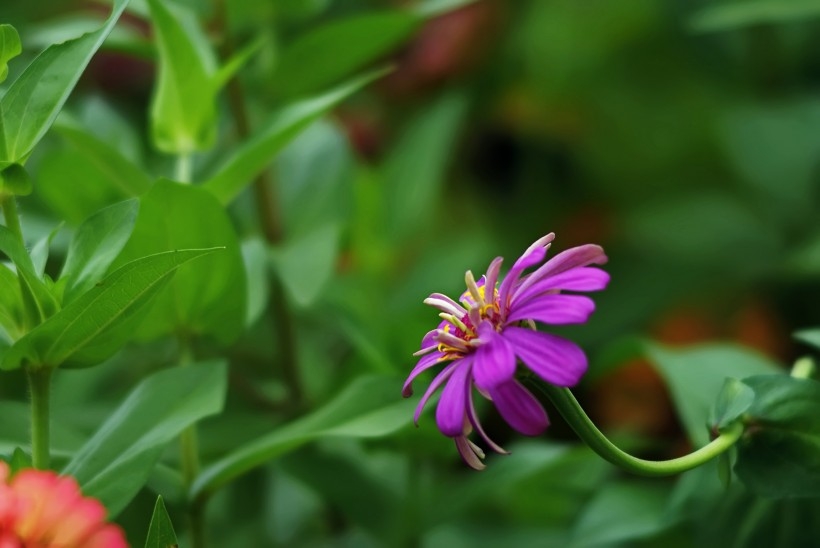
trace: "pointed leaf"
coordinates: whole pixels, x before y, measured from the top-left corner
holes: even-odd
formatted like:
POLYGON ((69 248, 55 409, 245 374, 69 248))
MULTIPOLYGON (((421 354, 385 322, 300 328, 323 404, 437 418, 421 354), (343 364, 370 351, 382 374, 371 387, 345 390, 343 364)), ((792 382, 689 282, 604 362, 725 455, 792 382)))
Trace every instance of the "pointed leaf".
POLYGON ((229 157, 212 178, 202 185, 215 195, 222 204, 228 204, 261 172, 265 169, 279 151, 314 121, 344 99, 384 74, 385 70, 378 70, 350 80, 318 96, 297 101, 274 113, 258 132, 245 141, 234 154, 229 157))
POLYGON ((99 499, 108 510, 111 516, 116 516, 145 484, 151 471, 168 443, 177 438, 182 431, 202 418, 216 414, 222 410, 227 383, 227 368, 224 362, 204 362, 158 372, 142 381, 136 388, 63 469, 62 473, 74 476, 80 484, 85 495, 99 499))
POLYGON ((22 163, 51 125, 94 54, 108 35, 127 4, 129 0, 115 0, 112 14, 103 26, 98 30, 75 39, 51 46, 39 55, 11 85, 0 101, 0 126, 3 131, 5 149, 0 151, 0 160, 22 163))
POLYGON ((178 542, 172 523, 165 506, 162 496, 158 496, 151 519, 147 536, 145 548, 177 548, 178 542))
POLYGON ((274 267, 293 301, 300 306, 306 307, 313 303, 332 275, 338 249, 338 242, 341 228, 335 224, 327 224, 317 227, 314 231, 279 248, 272 251, 271 260, 274 267))
POLYGON ((133 325, 128 322, 135 318, 141 307, 153 297, 161 285, 184 263, 213 252, 218 249, 190 249, 161 253, 135 260, 118 269, 87 292, 16 342, 3 358, 2 369, 16 369, 26 362, 38 366, 58 367, 65 362, 75 366, 96 364, 113 354, 130 338, 133 325), (119 329, 124 325, 129 329, 119 329))
POLYGON ((713 430, 721 431, 732 424, 746 412, 752 404, 754 399, 754 392, 750 387, 740 380, 733 378, 726 378, 719 394, 711 415, 709 422, 713 430))
POLYGON ((238 448, 203 470, 191 489, 191 498, 195 499, 213 491, 228 482, 256 467, 315 439, 331 436, 362 438, 385 436, 409 424, 412 418, 412 410, 415 403, 410 400, 396 400, 395 394, 398 378, 369 376, 359 378, 333 400, 311 414, 276 430, 252 442, 238 448))
POLYGON ((69 247, 65 263, 60 277, 66 284, 63 295, 63 303, 67 304, 84 293, 101 280, 128 240, 133 229, 139 208, 139 200, 133 199, 102 209, 80 225, 69 247))

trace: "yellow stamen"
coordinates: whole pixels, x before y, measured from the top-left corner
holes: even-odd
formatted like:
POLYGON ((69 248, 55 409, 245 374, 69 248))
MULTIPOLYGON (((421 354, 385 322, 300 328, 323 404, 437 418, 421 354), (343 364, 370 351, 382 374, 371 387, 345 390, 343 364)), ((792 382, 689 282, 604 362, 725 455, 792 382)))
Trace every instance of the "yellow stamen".
POLYGON ((465 275, 465 281, 467 288, 476 303, 480 308, 485 306, 484 298, 482 293, 478 288, 472 272, 468 270, 465 275))

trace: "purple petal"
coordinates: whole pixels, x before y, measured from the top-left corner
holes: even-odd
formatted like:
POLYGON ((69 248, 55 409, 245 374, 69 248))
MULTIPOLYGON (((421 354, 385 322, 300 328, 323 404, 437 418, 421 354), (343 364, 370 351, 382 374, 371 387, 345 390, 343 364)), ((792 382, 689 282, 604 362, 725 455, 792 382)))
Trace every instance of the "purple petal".
POLYGON ((499 304, 503 308, 507 305, 510 292, 517 283, 523 271, 543 261, 546 256, 547 246, 554 238, 554 234, 550 234, 538 240, 528 248, 525 252, 514 264, 501 283, 499 290, 499 304))
POLYGON ((419 360, 404 383, 402 391, 403 398, 411 396, 413 392, 411 384, 416 377, 424 371, 447 359, 447 356, 441 352, 436 352, 425 356, 419 360))
POLYGON ((489 303, 493 302, 495 286, 496 286, 501 266, 503 262, 503 257, 496 257, 489 266, 486 273, 486 287, 490 289, 485 290, 485 300, 489 303), (486 292, 489 291, 489 294, 486 292))
POLYGON ((531 370, 547 382, 560 387, 570 387, 577 384, 587 369, 587 360, 583 351, 574 343, 558 336, 523 328, 509 326, 504 331, 503 336, 512 346, 516 354, 525 364, 531 370))
POLYGON ((511 301, 511 307, 516 303, 550 291, 596 291, 603 290, 608 284, 610 277, 608 273, 600 269, 592 267, 578 267, 553 276, 549 276, 533 284, 528 284, 527 288, 521 289, 529 279, 524 280, 514 292, 511 301))
POLYGON ((414 413, 414 422, 418 427, 418 420, 428 400, 443 383, 448 380, 456 368, 459 364, 459 362, 454 362, 447 365, 433 380, 418 403, 414 413))
POLYGON ((426 299, 423 302, 447 313, 452 314, 458 318, 463 317, 467 312, 462 306, 447 296, 439 293, 433 293, 426 299))
POLYGON ((478 327, 478 336, 484 344, 478 347, 475 353, 474 377, 476 385, 481 389, 486 390, 493 386, 506 382, 514 376, 516 368, 516 359, 512 348, 502 336, 496 332, 491 322, 483 320, 478 327))
POLYGON ((419 352, 423 351, 429 348, 437 346, 438 342, 435 340, 435 336, 438 330, 437 328, 426 333, 422 339, 419 352))
POLYGON ((546 429, 549 424, 547 415, 539 401, 525 388, 517 381, 513 380, 504 384, 494 387, 491 391, 495 405, 499 412, 507 423, 516 430, 523 434, 533 436, 540 434, 546 429))
POLYGON ((486 467, 481 460, 484 455, 478 452, 478 448, 464 436, 459 436, 454 438, 457 449, 465 463, 474 469, 479 471, 484 469, 486 467))
POLYGON ((585 266, 591 264, 606 264, 607 258, 603 250, 600 246, 592 244, 587 244, 563 251, 548 261, 533 273, 517 287, 516 293, 520 293, 524 291, 534 284, 550 276, 554 276, 574 268, 585 266))
POLYGON ((441 432, 448 437, 455 437, 464 434, 467 400, 467 388, 471 377, 472 363, 459 360, 458 364, 443 390, 436 411, 436 421, 441 432))
POLYGON ((507 318, 507 322, 529 319, 549 324, 558 325, 585 323, 595 308, 593 300, 588 297, 576 295, 549 294, 533 298, 512 306, 507 318))
POLYGON ((467 408, 467 417, 470 423, 494 452, 501 454, 508 454, 510 453, 497 444, 486 434, 481 425, 478 417, 475 411, 473 400, 472 388, 468 386, 467 391, 467 399, 468 403, 467 408))

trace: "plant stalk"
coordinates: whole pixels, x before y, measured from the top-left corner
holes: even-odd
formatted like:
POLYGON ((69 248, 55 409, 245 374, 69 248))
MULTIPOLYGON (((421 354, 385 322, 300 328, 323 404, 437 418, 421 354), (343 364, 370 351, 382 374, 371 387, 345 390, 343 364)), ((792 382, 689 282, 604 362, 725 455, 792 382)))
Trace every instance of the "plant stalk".
POLYGON ((0 206, 3 210, 6 227, 13 232, 20 242, 24 242, 23 237, 22 230, 15 197, 10 194, 0 201, 0 206))
POLYGON ((52 372, 52 368, 27 369, 27 375, 29 384, 31 401, 31 441, 32 463, 33 467, 39 469, 48 469, 50 458, 50 385, 52 372))
POLYGON ((705 446, 683 457, 661 461, 654 461, 637 458, 623 451, 613 444, 594 424, 568 389, 556 387, 539 381, 537 386, 552 402, 567 422, 580 438, 584 442, 601 457, 625 470, 642 476, 659 477, 679 474, 699 466, 713 459, 731 448, 740 438, 744 430, 743 424, 739 422, 731 424, 716 438, 705 446))

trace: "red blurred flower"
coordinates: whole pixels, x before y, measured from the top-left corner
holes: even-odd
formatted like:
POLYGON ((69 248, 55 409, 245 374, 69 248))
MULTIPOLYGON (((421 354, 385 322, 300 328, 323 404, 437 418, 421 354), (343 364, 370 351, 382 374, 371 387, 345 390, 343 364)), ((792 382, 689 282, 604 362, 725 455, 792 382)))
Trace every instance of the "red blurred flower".
POLYGON ((59 476, 55 472, 32 469, 25 469, 11 477, 8 465, 0 460, 0 548, 116 548, 128 546, 123 533, 119 527, 105 522, 106 511, 102 504, 95 499, 83 497, 76 480, 67 476, 59 476))

